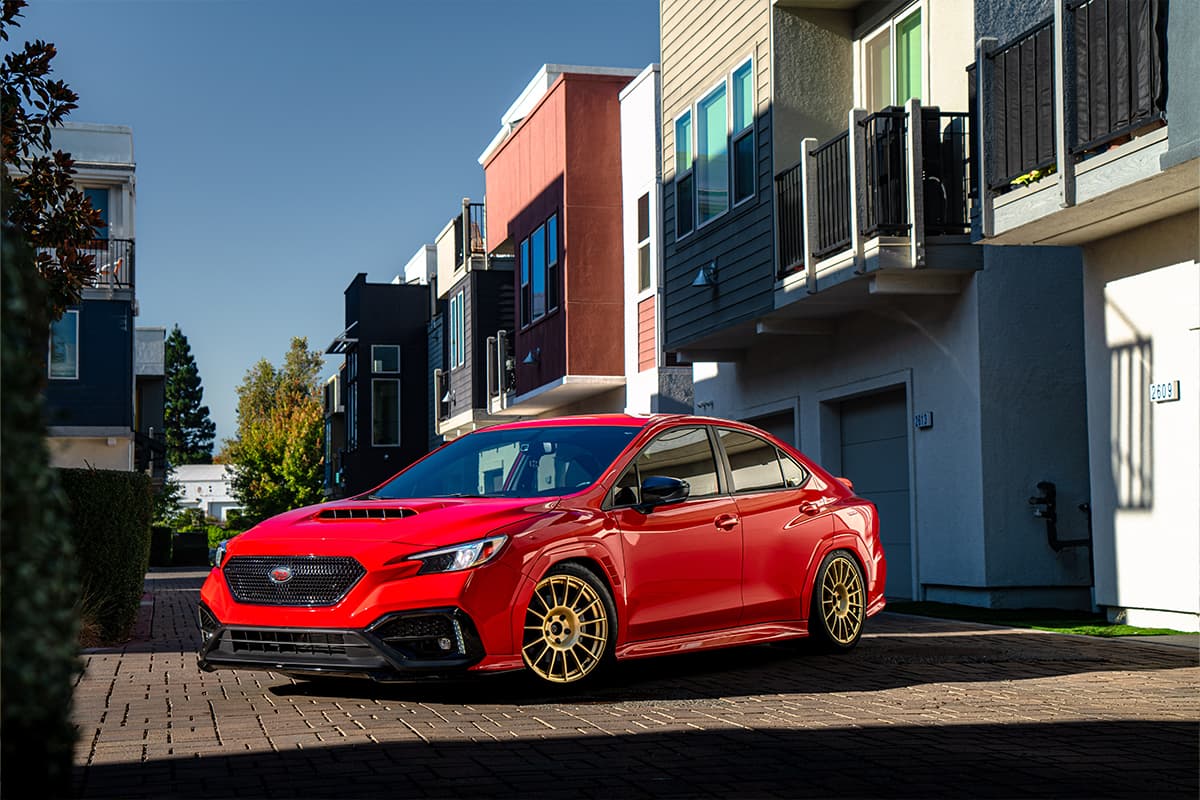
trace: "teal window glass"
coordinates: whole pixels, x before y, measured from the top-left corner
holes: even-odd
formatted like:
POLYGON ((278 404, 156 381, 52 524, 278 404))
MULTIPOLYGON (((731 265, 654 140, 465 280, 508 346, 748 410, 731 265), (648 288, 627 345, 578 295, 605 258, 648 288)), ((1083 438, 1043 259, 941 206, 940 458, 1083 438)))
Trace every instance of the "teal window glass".
POLYGON ((716 217, 727 209, 729 202, 729 170, 727 148, 728 139, 726 89, 723 84, 698 103, 696 176, 697 210, 700 224, 716 217))

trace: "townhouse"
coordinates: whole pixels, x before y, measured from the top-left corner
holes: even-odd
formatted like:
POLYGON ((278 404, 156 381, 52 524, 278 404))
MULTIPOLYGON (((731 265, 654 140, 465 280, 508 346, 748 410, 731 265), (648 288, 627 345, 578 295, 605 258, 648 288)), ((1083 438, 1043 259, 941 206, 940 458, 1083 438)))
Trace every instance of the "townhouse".
POLYGON ((45 402, 49 454, 53 466, 149 471, 157 482, 165 475, 165 441, 163 421, 164 328, 136 328, 135 213, 136 188, 132 130, 128 126, 68 123, 52 131, 52 146, 70 153, 76 162, 75 182, 104 220, 86 250, 93 258, 97 274, 82 290, 79 303, 68 308, 49 332, 45 402))
MULTIPOLYGON (((976 0, 977 49, 971 80, 980 132, 980 242, 1017 255, 1051 244, 1060 258, 1080 259, 1086 393, 1086 405, 1077 411, 1086 422, 1090 493, 1086 503, 1094 546, 1095 602, 1113 618, 1144 625, 1200 630, 1200 506, 1195 498, 1200 474, 1200 273, 1197 263, 1200 198, 1200 53, 1200 5, 1156 0, 1063 0, 1032 3, 1009 0, 976 0)), ((1058 500, 1058 517, 1075 514, 1075 497, 1058 500)), ((1032 276, 1027 292, 1037 294, 1041 284, 1032 276)))

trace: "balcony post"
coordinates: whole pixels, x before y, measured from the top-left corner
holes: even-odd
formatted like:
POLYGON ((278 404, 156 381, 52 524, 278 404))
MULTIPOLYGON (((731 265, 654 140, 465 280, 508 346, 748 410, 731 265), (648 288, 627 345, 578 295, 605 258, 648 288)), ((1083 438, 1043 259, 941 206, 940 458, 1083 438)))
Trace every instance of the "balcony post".
POLYGON ((923 152, 923 123, 921 102, 916 98, 911 98, 906 103, 907 124, 906 129, 906 146, 907 196, 909 231, 910 267, 915 268, 925 267, 924 191, 923 152))
POLYGON ((813 162, 812 151, 817 147, 817 140, 811 137, 801 140, 801 177, 800 184, 802 214, 801 218, 802 232, 802 242, 806 280, 805 290, 809 294, 816 293, 816 272, 812 246, 817 226, 816 212, 817 206, 816 176, 813 162))
POLYGON ((1054 0, 1054 97, 1056 166, 1061 194, 1060 205, 1064 208, 1075 205, 1075 177, 1074 160, 1069 150, 1068 139, 1067 69, 1071 55, 1068 46, 1066 0, 1054 0))
POLYGON ((867 189, 865 179, 866 151, 864 122, 869 114, 865 109, 854 108, 848 112, 849 139, 847 144, 849 163, 850 219, 851 248, 853 255, 855 273, 860 274, 864 273, 863 244, 860 222, 865 216, 865 202, 867 189))
POLYGON ((488 336, 486 342, 486 378, 485 383, 487 396, 489 399, 497 394, 500 386, 499 375, 497 367, 498 363, 497 346, 497 336, 488 336))
POLYGON ((501 411, 507 407, 508 401, 506 384, 507 374, 507 342, 508 334, 506 330, 498 330, 496 338, 496 348, 498 391, 498 407, 501 411))
POLYGON ((443 420, 442 411, 442 381, 443 371, 439 368, 435 368, 433 372, 434 405, 435 421, 435 431, 441 435, 440 424, 443 420))
POLYGON ((976 118, 978 122, 977 141, 977 155, 980 163, 977 172, 979 176, 978 198, 980 207, 981 229, 983 238, 991 238, 994 234, 994 200, 990 187, 990 175, 989 162, 991 147, 991 127, 987 113, 993 109, 992 98, 993 85, 990 55, 999 42, 995 37, 982 37, 977 41, 976 50, 977 111, 976 118))

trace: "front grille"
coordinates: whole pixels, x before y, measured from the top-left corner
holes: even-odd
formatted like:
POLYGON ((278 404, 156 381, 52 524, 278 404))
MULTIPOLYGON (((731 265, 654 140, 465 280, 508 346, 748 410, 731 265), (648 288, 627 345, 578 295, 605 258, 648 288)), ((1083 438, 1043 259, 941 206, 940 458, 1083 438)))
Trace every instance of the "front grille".
POLYGON ((255 653, 317 655, 344 655, 348 652, 345 637, 342 633, 297 632, 277 630, 259 630, 231 629, 227 631, 229 647, 235 653, 255 653))
POLYGON ((229 558, 223 570, 227 582, 234 599, 243 603, 280 606, 327 606, 337 604, 367 572, 355 559, 347 557, 310 556, 303 557, 285 556, 278 557, 238 556, 229 558), (276 583, 271 577, 272 571, 280 567, 291 569, 292 578, 282 583, 276 583))

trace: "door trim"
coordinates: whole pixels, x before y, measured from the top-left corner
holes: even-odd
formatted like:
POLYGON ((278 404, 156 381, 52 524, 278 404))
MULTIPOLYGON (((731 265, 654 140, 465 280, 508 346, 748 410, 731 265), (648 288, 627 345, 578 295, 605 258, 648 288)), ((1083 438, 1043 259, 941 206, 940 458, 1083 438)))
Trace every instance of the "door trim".
POLYGON ((905 396, 906 430, 909 488, 911 583, 914 600, 925 600, 925 590, 920 580, 920 562, 917 505, 917 493, 914 426, 910 423, 913 417, 913 389, 912 370, 907 368, 877 376, 821 389, 815 392, 819 413, 818 446, 816 456, 818 463, 836 475, 841 473, 841 415, 838 407, 841 402, 895 388, 903 388, 905 396))

